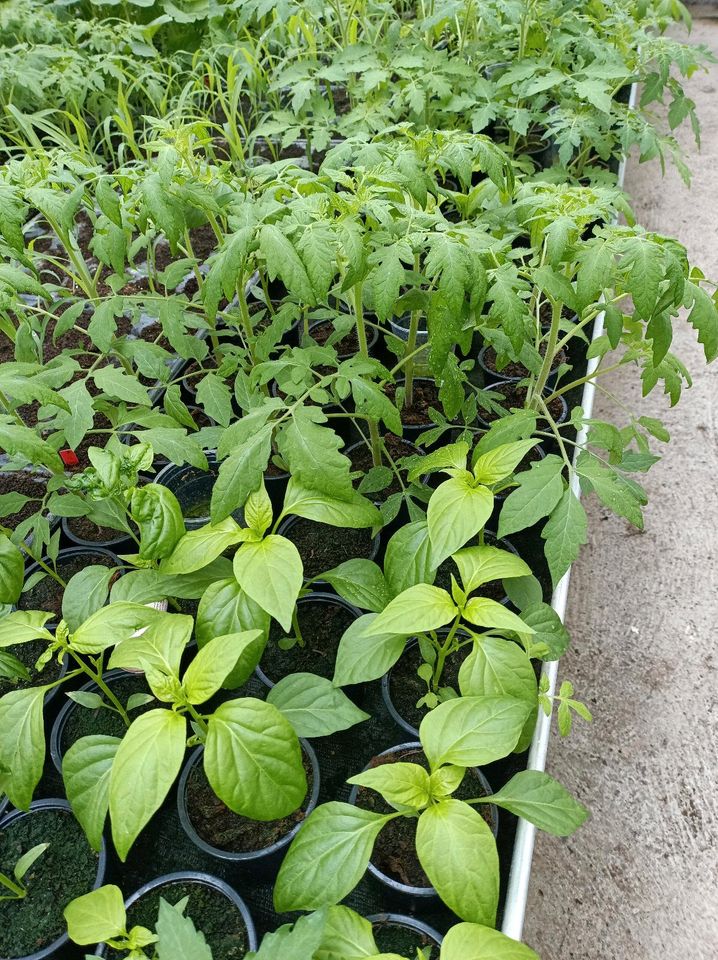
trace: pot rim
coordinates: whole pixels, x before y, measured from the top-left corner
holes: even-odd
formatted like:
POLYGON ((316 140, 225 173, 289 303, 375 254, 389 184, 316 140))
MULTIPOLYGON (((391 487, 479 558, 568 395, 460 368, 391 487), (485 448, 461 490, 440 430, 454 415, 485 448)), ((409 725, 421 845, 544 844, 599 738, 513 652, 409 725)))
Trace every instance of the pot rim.
POLYGON ((404 914, 400 914, 391 912, 368 915, 366 919, 373 924, 382 924, 382 923, 405 927, 425 934, 435 940, 436 944, 440 946, 443 940, 443 935, 419 918, 404 914))
MULTIPOLYGON (((64 810, 74 816, 70 803, 66 800, 61 798, 47 798, 33 801, 27 811, 12 809, 3 816, 0 816, 0 831, 13 822, 28 816, 39 810, 64 810)), ((61 936, 47 946, 38 951, 16 958, 18 960, 48 960, 61 948, 70 943, 69 936, 66 930, 61 936)), ((102 884, 105 876, 107 865, 107 850, 105 840, 102 836, 98 859, 96 876, 91 890, 97 890, 102 884)))
MULTIPOLYGON (((485 384, 482 389, 489 390, 511 384, 517 384, 527 378, 508 378, 496 380, 485 384)), ((568 403, 563 395, 558 397, 562 405, 562 415, 557 424, 565 423, 568 419, 569 413, 568 403)), ((495 421, 486 421, 479 412, 476 416, 476 421, 487 430, 495 421)), ((552 392, 551 388, 547 386, 544 389, 544 395, 547 391, 552 392)))
POLYGON ((312 785, 304 819, 299 822, 281 838, 268 846, 256 851, 230 851, 214 846, 200 836, 195 828, 190 816, 187 798, 187 782, 192 771, 199 762, 204 752, 204 746, 200 745, 193 750, 183 767, 177 789, 177 809, 181 825, 193 844, 204 852, 215 858, 226 862, 244 865, 270 857, 287 847, 318 803, 320 787, 320 769, 318 759, 314 750, 306 739, 300 737, 300 744, 304 754, 308 757, 312 770, 312 785))

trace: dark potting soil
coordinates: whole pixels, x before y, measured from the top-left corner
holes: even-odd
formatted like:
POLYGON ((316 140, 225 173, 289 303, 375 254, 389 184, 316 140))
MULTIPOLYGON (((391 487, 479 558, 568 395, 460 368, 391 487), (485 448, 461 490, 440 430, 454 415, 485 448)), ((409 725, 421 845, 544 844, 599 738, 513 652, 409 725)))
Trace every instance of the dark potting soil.
MULTIPOLYGON (((418 669, 424 662, 417 642, 407 646, 399 660, 391 670, 389 681, 389 694, 396 710, 403 719, 417 729, 428 711, 426 706, 417 707, 417 703, 427 692, 427 683, 418 676, 418 669)), ((441 686, 452 688, 458 695, 459 691, 458 675, 461 665, 472 649, 468 643, 446 659, 442 673, 441 686)))
MULTIPOLYGON (((388 433, 381 439, 388 455, 395 464, 406 457, 415 456, 418 451, 416 447, 408 441, 388 433)), ((371 449, 368 444, 362 443, 347 453, 351 463, 352 471, 361 471, 365 474, 374 466, 371 449)), ((381 491, 376 491, 369 495, 373 501, 383 501, 393 494, 401 492, 402 488, 398 477, 394 474, 389 485, 381 491)), ((355 484, 359 485, 360 479, 355 484)))
POLYGON ((200 263, 204 262, 217 247, 217 238, 210 224, 208 223, 190 230, 190 239, 194 255, 200 263))
POLYGON ((299 518, 284 531, 283 535, 295 544, 303 562, 305 579, 310 579, 350 559, 371 557, 373 548, 373 539, 368 528, 356 529, 341 528, 303 518, 299 518))
POLYGON ((40 810, 13 822, 0 832, 0 871, 11 876, 15 864, 20 857, 36 845, 47 842, 49 846, 35 862, 23 879, 29 893, 23 900, 0 901, 0 956, 7 958, 25 957, 49 945, 66 931, 63 910, 71 900, 90 891, 95 883, 99 857, 89 846, 82 829, 69 810, 40 810))
MULTIPOLYGON (((539 309, 539 317, 542 326, 550 326, 552 319, 552 315, 553 309, 550 301, 544 300, 539 309)), ((571 319, 574 315, 573 311, 568 307, 565 304, 562 309, 562 319, 571 319)))
MULTIPOLYGON (((352 329, 340 340, 334 344, 334 348, 337 354, 340 359, 353 356, 359 352, 360 347, 356 330, 352 329)), ((333 333, 335 328, 331 322, 327 320, 312 327, 310 334, 312 338, 320 345, 324 345, 333 333)))
MULTIPOLYGON (((127 728, 121 716, 113 710, 105 708, 88 708, 76 703, 68 712, 60 740, 60 748, 63 756, 76 741, 85 736, 97 734, 122 738, 126 734, 127 728)), ((108 685, 121 704, 125 707, 130 695, 138 693, 151 693, 143 674, 129 674, 110 679, 108 685)), ((158 706, 157 701, 152 701, 129 712, 131 722, 142 714, 158 706)), ((93 688, 93 692, 102 692, 93 688)))
MULTIPOLYGON (((439 389, 433 381, 413 380, 413 400, 411 405, 405 404, 400 412, 402 423, 408 426, 424 426, 428 428, 434 425, 428 412, 431 407, 442 413, 443 408, 439 398, 439 389)), ((385 391, 391 402, 395 402, 397 384, 386 384, 385 391)))
MULTIPOLYGON (((167 884, 146 894, 127 910, 127 925, 129 929, 136 925, 142 926, 155 931, 160 899, 174 905, 187 896, 188 900, 184 913, 192 919, 197 929, 203 933, 212 952, 213 960, 242 960, 248 951, 249 945, 246 927, 240 913, 223 893, 204 884, 190 881, 180 881, 167 884)), ((107 960, 123 960, 127 954, 108 949, 107 960)))
MULTIPOLYGON (((501 394, 504 399, 494 398, 494 402, 498 403, 508 412, 513 408, 523 409, 525 405, 527 389, 511 382, 491 385, 491 391, 501 394)), ((556 397, 548 403, 549 412, 557 424, 564 417, 564 409, 561 397, 556 397)), ((481 417, 486 422, 493 422, 499 419, 499 414, 482 408, 481 417)))
MULTIPOLYGON (((437 568, 434 585, 446 590, 451 594, 451 574, 456 579, 457 583, 461 586, 457 565, 451 558, 448 558, 437 568)), ((501 580, 494 580, 482 585, 472 595, 482 596, 500 602, 505 598, 506 594, 501 580)), ((491 532, 484 531, 483 545, 497 547, 501 549, 506 549, 506 542, 499 541, 491 532)), ((469 547, 480 545, 479 537, 475 536, 465 545, 469 547)))
POLYGON ((13 681, 4 677, 0 677, 0 697, 13 690, 22 689, 37 685, 51 683, 60 677, 62 670, 62 663, 57 661, 56 655, 46 664, 40 673, 35 668, 35 664, 45 651, 47 646, 43 641, 39 640, 3 648, 9 653, 15 656, 23 663, 30 673, 30 680, 21 679, 13 681))
MULTIPOLYGON (((530 372, 521 362, 511 361, 504 366, 500 371, 497 368, 497 354, 493 347, 488 346, 483 356, 483 361, 486 367, 492 372, 508 378, 524 378, 529 376, 530 372)), ((555 356, 551 366, 552 371, 556 370, 560 365, 567 362, 567 352, 562 348, 555 356)), ((544 357, 546 350, 546 343, 542 342, 540 346, 539 353, 544 357)))
POLYGON ((93 522, 87 517, 72 517, 67 519, 67 525, 72 534, 81 539, 99 544, 111 542, 120 538, 128 536, 121 531, 108 527, 98 525, 93 522))
POLYGON ((336 655, 341 637, 355 619, 353 613, 342 604, 328 600, 299 601, 297 609, 297 617, 304 642, 303 646, 297 643, 289 651, 279 648, 279 641, 287 635, 276 621, 272 621, 268 643, 261 660, 260 666, 265 675, 275 683, 287 675, 298 672, 309 672, 329 679, 333 678, 336 655))
POLYGON ((0 495, 12 493, 19 493, 34 499, 23 505, 17 512, 0 518, 1 525, 14 529, 23 521, 36 512, 40 505, 35 498, 42 498, 45 492, 47 478, 42 478, 35 476, 28 472, 16 471, 11 472, 0 472, 0 495))
POLYGON ((281 840, 304 820, 312 791, 313 773, 309 759, 302 751, 302 757, 308 785, 307 797, 300 809, 281 819, 264 822, 256 821, 233 812, 218 798, 208 781, 201 762, 197 762, 193 767, 187 782, 187 805, 191 822, 201 838, 215 848, 236 853, 259 851, 264 850, 281 840))
MULTIPOLYGON (((22 594, 17 605, 20 610, 39 610, 52 613, 57 618, 61 617, 64 588, 51 576, 47 575, 28 591, 22 594)), ((58 561, 56 571, 66 583, 77 573, 92 565, 98 565, 110 568, 115 566, 115 561, 113 557, 102 554, 94 554, 89 548, 87 552, 66 558, 62 558, 58 561)))
POLYGON ((415 957, 417 950, 430 947, 439 947, 435 940, 422 932, 396 922, 387 921, 373 923, 373 930, 375 941, 381 953, 390 953, 409 958, 415 957))
MULTIPOLYGON (((372 864, 381 872, 392 879, 408 886, 423 888, 432 886, 418 859, 415 846, 417 818, 413 817, 399 817, 388 822, 382 829, 375 843, 371 859, 372 864)), ((395 812, 378 793, 367 788, 360 787, 357 794, 356 806, 382 815, 395 812)), ((485 788, 474 770, 468 769, 460 786, 451 796, 456 799, 468 799, 487 794, 485 788)), ((429 771, 428 762, 421 751, 413 750, 374 758, 368 766, 375 767, 388 763, 403 762, 416 762, 429 771)), ((483 804, 475 807, 490 826, 492 822, 491 809, 483 804)))

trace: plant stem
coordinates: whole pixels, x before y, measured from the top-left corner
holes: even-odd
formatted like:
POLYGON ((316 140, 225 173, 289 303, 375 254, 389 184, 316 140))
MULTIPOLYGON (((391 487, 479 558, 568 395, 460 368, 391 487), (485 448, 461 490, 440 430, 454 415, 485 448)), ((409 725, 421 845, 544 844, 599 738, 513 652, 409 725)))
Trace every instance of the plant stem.
POLYGON ((291 621, 295 637, 299 646, 303 648, 305 646, 305 642, 301 630, 298 619, 298 615, 297 606, 295 605, 292 615, 291 621))
POLYGON ((125 725, 129 728, 131 724, 130 719, 125 709, 104 680, 101 669, 94 670, 68 645, 66 649, 68 653, 75 661, 82 672, 92 679, 122 718, 125 725))
MULTIPOLYGON (((358 282, 353 288, 356 326, 360 349, 359 353, 363 358, 368 359, 369 355, 367 338, 363 312, 362 283, 358 282)), ((373 419, 368 420, 372 454, 373 465, 379 467, 382 463, 382 447, 377 422, 373 419)))
POLYGON ((561 302, 554 302, 552 306, 552 318, 548 341, 540 372, 536 381, 531 390, 529 405, 537 410, 537 398, 542 398, 544 389, 550 373, 555 355, 563 306, 561 302))
POLYGON ((458 613, 450 629, 444 642, 440 646, 436 664, 432 681, 434 692, 438 689, 447 656, 452 652, 452 643, 461 619, 461 614, 458 613))

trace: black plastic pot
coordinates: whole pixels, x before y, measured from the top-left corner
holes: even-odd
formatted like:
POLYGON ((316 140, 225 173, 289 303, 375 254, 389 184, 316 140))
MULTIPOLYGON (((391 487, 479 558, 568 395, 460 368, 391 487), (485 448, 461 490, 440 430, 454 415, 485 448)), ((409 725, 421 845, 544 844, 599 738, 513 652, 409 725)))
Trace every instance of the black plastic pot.
MULTIPOLYGON (((332 527, 326 524, 320 524, 315 521, 310 521, 305 518, 292 515, 283 520, 278 529, 277 533, 291 540, 291 535, 292 527, 294 527, 301 521, 309 523, 316 523, 318 528, 322 526, 330 527, 336 531, 338 537, 341 537, 345 529, 341 527, 332 527)), ((372 540, 370 549, 367 555, 361 558, 373 560, 375 559, 379 551, 381 543, 381 534, 377 534, 372 540)), ((311 582, 315 588, 321 589, 331 589, 326 581, 323 580, 305 576, 305 583, 311 582)), ((344 560, 353 559, 352 557, 345 557, 344 560)))
POLYGON ((9 808, 9 800, 7 796, 1 794, 0 799, 0 821, 2 820, 9 808))
MULTIPOLYGON (((492 349, 490 344, 485 344, 479 352, 477 360, 484 377, 484 382, 506 382, 515 381, 517 377, 506 375, 500 371, 491 369, 486 363, 486 354, 490 348, 492 349)), ((552 369, 547 378, 546 387, 553 387, 557 379, 559 364, 556 368, 552 369)), ((531 376, 527 369, 525 377, 531 376)))
MULTIPOLYGON (((193 530, 210 523, 209 503, 214 485, 217 479, 219 468, 215 455, 207 452, 208 470, 205 471, 188 464, 180 466, 170 464, 158 473, 155 482, 165 486, 175 495, 182 510, 187 530, 193 530)), ((239 522, 242 518, 242 512, 239 508, 232 514, 239 522)))
MULTIPOLYGON (((257 937, 255 927, 250 913, 244 901, 231 886, 222 880, 207 873, 192 871, 180 871, 161 876, 143 885, 124 902, 127 911, 142 898, 155 891, 164 887, 179 883, 203 885, 209 887, 225 896, 228 902, 228 912, 232 910, 240 915, 242 923, 246 929, 249 951, 257 950, 257 937)), ((107 948, 103 945, 98 945, 94 951, 95 955, 102 958, 107 957, 107 948)), ((195 918, 195 923, 198 929, 202 929, 201 918, 195 918)), ((188 913, 191 917, 191 906, 188 913)))
MULTIPOLYGON (((46 692, 44 699, 44 706, 45 724, 52 723, 56 715, 59 702, 59 696, 58 695, 62 685, 58 684, 46 692)), ((64 678, 68 670, 69 664, 69 658, 65 655, 62 660, 59 672, 57 676, 53 681, 56 682, 64 678)), ((26 686, 38 686, 48 681, 45 679, 48 675, 44 671, 35 675, 32 683, 26 686)), ((2 800, 0 800, 0 816, 2 816, 2 800)), ((17 653, 10 646, 9 651, 17 653)))
MULTIPOLYGON (((62 739, 69 718, 73 710, 84 710, 91 709, 83 706, 69 698, 59 711, 52 727, 50 737, 50 753, 52 761, 58 773, 62 774, 62 766, 63 754, 62 739)), ((113 669, 103 674, 103 680, 111 684, 113 680, 124 678, 131 678, 137 675, 121 669, 113 669)), ((94 681, 91 680, 80 687, 80 692, 102 693, 94 681)), ((129 715, 131 719, 139 715, 136 711, 129 715)))
MULTIPOLYGON (((121 567, 121 562, 115 553, 103 547, 94 545, 90 547, 71 547, 60 549, 55 566, 60 567, 64 561, 72 562, 76 559, 83 561, 79 569, 90 566, 100 558, 112 560, 112 566, 121 567)), ((26 579, 33 574, 42 570, 38 563, 33 563, 26 568, 25 575, 26 579)), ((47 629, 54 630, 59 622, 59 618, 46 624, 47 629)), ((42 605, 35 606, 29 604, 21 609, 42 609, 42 605)), ((52 566, 48 558, 42 558, 45 564, 52 566)), ((121 569, 117 571, 117 577, 121 576, 123 571, 121 569)), ((27 598, 27 593, 22 595, 27 598)))
MULTIPOLYGON (((355 619, 361 616, 361 611, 343 598, 334 593, 317 591, 300 598, 297 603, 298 608, 311 604, 323 603, 343 608, 355 619)), ((255 669, 255 674, 264 685, 271 688, 282 678, 272 679, 265 672, 259 664, 255 669)), ((353 699, 357 699, 363 690, 363 685, 359 684, 343 687, 344 692, 353 699)), ((291 650, 288 655, 291 656, 291 650)))
MULTIPOLYGON (((432 946, 440 947, 443 939, 442 935, 432 927, 417 918, 401 914, 387 913, 382 913, 369 916, 367 918, 373 927, 396 927, 403 928, 420 937, 432 941, 432 946)), ((383 945, 379 944, 381 950, 383 945)))
MULTIPOLYGON (((439 897, 434 887, 416 887, 401 883, 379 870, 370 859, 368 867, 369 872, 384 888, 388 900, 401 903, 411 902, 418 905, 439 897)), ((379 757, 415 752, 424 752, 420 742, 415 741, 396 745, 375 756, 379 757)), ((495 838, 498 833, 498 809, 493 803, 490 807, 492 821, 489 825, 495 838)), ((493 794, 493 790, 480 768, 473 768, 487 795, 493 794)), ((356 784, 351 790, 348 802, 355 805, 360 787, 356 784)), ((370 769, 371 761, 362 771, 370 769)))
MULTIPOLYGON (((495 381, 485 384, 484 389, 500 392, 508 385, 512 385, 520 383, 521 378, 514 378, 495 381)), ((562 395, 558 398, 561 403, 562 411, 561 415, 555 420, 557 424, 563 423, 568 419, 569 413, 568 404, 562 395)), ((485 420, 480 414, 477 414, 477 422, 484 427, 488 429, 494 421, 485 420)), ((550 395, 553 390, 549 387, 544 387, 544 396, 550 395)))
MULTIPOLYGON (((116 536, 108 540, 100 541, 91 540, 83 538, 72 530, 71 523, 72 518, 63 517, 61 521, 62 531, 65 538, 68 541, 74 546, 91 549, 100 548, 109 549, 117 553, 127 553, 132 551, 133 547, 133 542, 128 535, 119 531, 114 531, 116 536)), ((134 548, 136 551, 136 544, 134 548)))
MULTIPOLYGON (((32 802, 28 811, 13 810, 0 820, 0 831, 17 821, 31 816, 37 811, 60 810, 72 813, 70 805, 65 799, 43 799, 32 802)), ((15 955, 13 960, 45 960, 58 956, 60 951, 69 943, 69 937, 65 931, 58 938, 47 946, 37 951, 23 955, 15 955)), ((97 871, 94 883, 90 889, 94 890, 101 886, 104 880, 107 862, 107 855, 105 842, 103 838, 98 857, 97 871)), ((0 960, 7 960, 7 958, 0 958, 0 960)))
MULTIPOLYGON (((299 821, 279 840, 260 850, 239 852, 229 851, 212 845, 199 835, 192 821, 187 800, 187 788, 189 777, 193 770, 202 759, 204 747, 200 746, 193 751, 185 764, 180 777, 177 793, 177 806, 179 818, 184 831, 195 846, 205 853, 220 861, 264 875, 273 872, 278 868, 286 848, 300 829, 303 821, 299 821)), ((306 740, 300 740, 301 746, 312 767, 312 785, 304 817, 309 815, 317 805, 320 787, 320 772, 319 765, 315 752, 306 740)))

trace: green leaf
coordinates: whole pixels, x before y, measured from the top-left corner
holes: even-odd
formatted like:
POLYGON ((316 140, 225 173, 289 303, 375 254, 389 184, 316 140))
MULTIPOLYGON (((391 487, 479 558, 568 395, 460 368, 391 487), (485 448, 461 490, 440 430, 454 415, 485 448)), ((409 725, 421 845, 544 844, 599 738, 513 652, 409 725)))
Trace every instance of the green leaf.
POLYGON ((706 361, 710 362, 718 356, 718 309, 713 299, 696 283, 686 280, 684 305, 691 308, 688 317, 688 321, 698 333, 698 342, 703 345, 706 361))
POLYGON ((278 621, 286 632, 290 630, 293 611, 303 583, 303 567, 300 555, 293 543, 284 537, 272 534, 260 542, 243 544, 234 557, 233 566, 236 579, 242 589, 263 609, 278 621))
POLYGON ((251 493, 245 502, 244 511, 244 519, 247 525, 260 539, 272 524, 273 516, 273 510, 271 500, 266 490, 264 482, 261 482, 258 488, 251 493))
POLYGON ((243 698, 223 702, 210 717, 204 755, 204 768, 210 784, 217 795, 233 812, 266 822, 287 816, 299 808, 306 795, 307 783, 302 761, 301 748, 291 725, 273 705, 254 698, 243 698))
POLYGON ((43 686, 8 692, 0 700, 0 729, 2 733, 0 740, 0 794, 5 793, 13 805, 19 809, 27 810, 42 774, 45 757, 45 736, 43 712, 44 698, 48 688, 43 686))
POLYGON ((379 510, 367 499, 354 491, 348 500, 336 500, 324 494, 301 487, 292 476, 289 482, 284 503, 284 514, 292 514, 322 523, 354 529, 382 526, 382 519, 379 510))
POLYGON ((569 836, 583 824, 590 812, 572 796, 561 784, 546 773, 536 770, 524 770, 516 774, 496 793, 491 796, 490 802, 499 806, 530 822, 542 830, 556 836, 569 836))
POLYGON ((488 545, 479 545, 458 550, 452 557, 458 568, 464 590, 468 595, 482 585, 491 581, 525 576, 531 573, 530 567, 519 557, 509 551, 488 545))
POLYGON ((220 426, 228 427, 232 416, 232 397, 226 382, 213 372, 208 372, 197 384, 197 401, 211 419, 217 422, 220 426))
POLYGON ((587 540, 587 518, 584 508, 573 492, 567 488, 558 504, 554 509, 541 534, 545 542, 545 552, 554 585, 558 582, 578 556, 581 547, 587 540))
POLYGON ((347 803, 330 802, 320 806, 310 814, 292 843, 279 871, 274 891, 274 904, 277 911, 316 909, 327 904, 338 903, 359 883, 367 868, 376 837, 391 815, 382 815, 363 810, 347 803))
POLYGON ((63 757, 62 772, 66 794, 75 816, 84 830, 93 849, 99 852, 109 804, 110 776, 113 761, 121 740, 113 736, 93 735, 82 737, 72 744, 63 757))
POLYGON ((201 648, 185 672, 182 684, 185 695, 191 704, 196 705, 206 702, 217 692, 235 667, 246 649, 252 645, 256 646, 257 642, 263 635, 261 630, 252 630, 215 637, 201 648))
POLYGON ((14 611, 0 619, 0 648, 30 642, 41 638, 49 642, 53 640, 53 635, 43 625, 54 615, 39 611, 14 611))
POLYGON ((211 516, 214 523, 218 523, 228 517, 234 511, 243 506, 249 494, 260 486, 271 454, 273 424, 267 424, 232 452, 220 466, 217 479, 213 487, 211 503, 211 516))
POLYGON ((409 808, 413 810, 421 810, 430 803, 430 781, 428 772, 419 764, 408 762, 397 762, 377 766, 347 780, 348 783, 366 787, 376 791, 395 809, 409 808))
POLYGON ((50 845, 47 841, 46 843, 37 844, 21 856, 15 865, 13 873, 15 879, 19 884, 32 866, 42 855, 50 845))
POLYGON ((444 764, 452 764, 465 767, 485 765, 509 755, 516 746, 529 713, 526 702, 507 697, 485 697, 463 697, 443 702, 424 717, 420 727, 420 740, 433 770, 444 764))
POLYGON ((554 455, 549 455, 543 460, 533 463, 528 471, 523 471, 516 475, 517 488, 511 492, 504 502, 499 519, 498 536, 504 537, 531 526, 552 512, 562 497, 564 491, 563 474, 564 464, 562 459, 554 455))
POLYGON ((133 435, 141 442, 149 443, 152 447, 155 454, 165 456, 173 463, 177 465, 188 463, 202 470, 208 470, 207 459, 198 442, 193 437, 188 437, 185 430, 168 428, 152 428, 148 429, 133 431, 133 435))
POLYGON ((532 649, 540 644, 546 647, 546 652, 542 654, 540 658, 546 660, 557 660, 564 654, 570 643, 570 636, 557 613, 552 607, 545 603, 539 602, 523 608, 521 612, 521 618, 525 624, 533 628, 534 634, 531 638, 532 656, 539 655, 532 649))
POLYGON ((537 423, 537 416, 533 411, 521 410, 512 413, 493 422, 485 433, 481 436, 474 449, 473 456, 473 463, 481 456, 501 445, 527 439, 536 431, 537 423))
POLYGON ((147 389, 139 383, 137 379, 128 375, 118 368, 111 366, 107 366, 93 372, 91 375, 97 387, 111 397, 134 404, 151 406, 151 401, 147 389))
POLYGON ((399 297, 400 291, 405 278, 406 272, 400 258, 397 244, 390 244, 383 247, 381 251, 382 258, 370 275, 370 279, 374 295, 374 305, 376 314, 383 322, 394 314, 394 307, 399 297))
POLYGON ((442 943, 441 960, 540 960, 537 954, 527 946, 490 927, 472 923, 458 923, 447 932, 442 943))
POLYGON ((10 540, 6 535, 0 533, 0 603, 7 604, 14 604, 19 598, 22 591, 24 579, 24 562, 22 552, 10 540))
POLYGON ((367 614, 352 622, 342 636, 337 653, 333 683, 338 686, 367 682, 381 677, 397 662, 403 651, 406 641, 406 634, 369 634, 368 631, 376 618, 376 614, 367 614))
POLYGON ((212 960, 212 952, 206 941, 204 934, 197 930, 191 917, 184 915, 181 910, 160 898, 158 919, 156 925, 156 930, 158 938, 157 947, 157 960, 212 960))
POLYGON ((462 696, 474 697, 491 696, 500 697, 505 696, 526 701, 531 708, 535 708, 537 701, 537 682, 532 662, 521 647, 511 641, 501 638, 484 635, 476 640, 469 655, 461 665, 459 672, 459 686, 462 696))
POLYGON ((639 529, 643 529, 644 522, 641 507, 647 499, 642 489, 632 481, 628 480, 612 469, 604 464, 588 451, 582 451, 576 462, 576 469, 582 481, 582 486, 587 487, 595 492, 602 503, 614 513, 627 519, 639 529))
POLYGON ((326 928, 327 909, 322 909, 308 915, 299 917, 294 924, 284 924, 272 933, 265 934, 258 952, 251 952, 246 955, 246 960, 277 960, 278 956, 290 960, 294 957, 300 960, 317 960, 320 956, 319 951, 326 928))
POLYGON ((241 528, 232 517, 227 517, 218 523, 205 525, 197 529, 186 532, 178 542, 170 556, 162 564, 160 569, 163 574, 187 574, 201 569, 221 555, 228 548, 241 542, 247 538, 247 531, 241 528))
POLYGON ((280 680, 269 692, 267 701, 276 707, 292 725, 298 737, 308 738, 326 736, 348 728, 370 717, 354 705, 351 700, 328 679, 308 673, 294 673, 280 680))
MULTIPOLYGON (((327 909, 323 939, 312 960, 345 960, 348 956, 354 960, 373 957, 377 951, 371 923, 366 919, 347 907, 338 904, 327 909)), ((275 960, 271 956, 266 960, 275 960)))
POLYGON ((375 562, 365 559, 351 559, 322 574, 322 578, 330 584, 339 595, 349 602, 362 609, 378 612, 382 611, 391 598, 383 573, 375 562))
POLYGON ((93 400, 83 380, 78 380, 59 391, 71 409, 68 415, 58 417, 58 422, 61 426, 70 449, 76 449, 80 444, 94 424, 94 413, 93 400))
POLYGON ((300 407, 293 411, 291 422, 280 434, 280 451, 297 483, 307 489, 326 494, 333 499, 346 500, 353 498, 353 490, 350 474, 351 464, 348 458, 339 452, 344 443, 333 430, 316 422, 318 416, 325 417, 313 408, 300 407))
POLYGON ((76 630, 94 613, 103 607, 107 600, 110 581, 115 574, 115 570, 102 566, 89 566, 73 575, 68 582, 63 595, 62 604, 62 617, 66 622, 71 632, 76 630))
POLYGON ((34 431, 26 427, 12 424, 0 423, 0 451, 8 454, 12 457, 21 456, 34 465, 45 466, 53 473, 61 474, 64 469, 62 462, 57 453, 48 443, 36 435, 34 431))
POLYGON ((421 583, 406 590, 391 601, 382 613, 378 614, 365 631, 366 635, 393 634, 410 635, 414 633, 438 629, 453 620, 458 614, 457 608, 447 591, 429 584, 421 583))
POLYGON ((632 241, 625 254, 622 266, 627 269, 626 280, 638 318, 645 320, 650 319, 659 298, 661 283, 664 278, 664 269, 656 245, 644 237, 636 236, 632 241))
POLYGON ((226 679, 224 686, 229 689, 234 689, 246 682, 258 664, 265 647, 270 624, 270 616, 253 600, 244 592, 234 578, 219 580, 207 588, 200 601, 196 617, 195 636, 201 648, 214 637, 252 629, 260 629, 261 637, 245 649, 232 672, 226 679))
POLYGON ((121 861, 124 862, 135 840, 164 801, 179 773, 185 753, 187 733, 185 718, 172 710, 159 708, 149 711, 134 720, 119 746, 111 769, 109 806, 114 844, 121 861))
POLYGON ((467 443, 463 441, 445 445, 420 458, 408 472, 407 479, 412 482, 427 474, 448 468, 461 470, 466 468, 466 463, 469 447, 467 443))
POLYGON ((419 816, 416 838, 417 855, 426 874, 443 902, 461 918, 478 923, 494 925, 499 893, 499 863, 495 840, 487 823, 476 810, 459 800, 447 799, 428 808, 419 816))
POLYGON ((510 476, 528 452, 534 448, 539 441, 534 439, 528 439, 496 446, 489 451, 480 455, 473 464, 473 470, 476 481, 483 484, 493 484, 510 476))
POLYGON ((140 545, 139 556, 145 560, 155 560, 168 556, 185 533, 185 526, 181 508, 175 496, 168 488, 158 484, 147 484, 133 491, 131 502, 131 514, 140 531, 140 545))
POLYGON ((432 564, 431 547, 428 525, 425 521, 416 521, 401 527, 390 539, 385 552, 384 569, 387 585, 392 596, 396 596, 408 588, 422 582, 433 582, 434 568, 432 564))
POLYGON ((92 945, 105 942, 111 939, 124 936, 126 928, 126 915, 122 891, 116 885, 105 885, 71 901, 64 910, 64 914, 70 938, 74 943, 81 945, 92 945))
POLYGON ((128 670, 156 670, 172 676, 178 676, 183 653, 191 639, 193 630, 193 618, 188 615, 166 613, 138 635, 131 635, 119 643, 113 651, 108 664, 111 669, 118 668, 128 670))
POLYGON ((71 645, 74 651, 84 654, 96 654, 129 638, 137 631, 168 615, 152 607, 123 601, 110 604, 95 612, 76 630, 70 636, 71 645))
POLYGON ((260 251, 266 262, 268 276, 272 280, 279 276, 284 283, 288 291, 301 301, 311 306, 315 303, 314 291, 306 269, 299 255, 291 242, 280 230, 277 226, 265 224, 261 229, 260 236, 260 251))
POLYGON ((502 604, 485 597, 473 597, 467 603, 463 611, 464 618, 475 625, 502 630, 511 630, 521 633, 530 633, 534 632, 515 614, 502 604))
POLYGON ((432 550, 432 562, 435 567, 465 544, 482 528, 491 515, 493 508, 493 494, 484 486, 476 486, 466 477, 452 477, 441 484, 432 494, 427 511, 427 519, 432 550))

